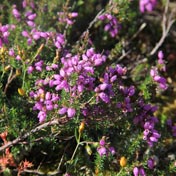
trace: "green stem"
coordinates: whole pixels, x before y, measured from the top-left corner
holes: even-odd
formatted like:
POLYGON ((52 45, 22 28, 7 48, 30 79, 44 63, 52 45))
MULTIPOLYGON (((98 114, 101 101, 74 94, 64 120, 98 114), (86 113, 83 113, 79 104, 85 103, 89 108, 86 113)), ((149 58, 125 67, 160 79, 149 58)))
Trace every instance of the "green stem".
POLYGON ((22 84, 22 88, 24 88, 25 81, 26 73, 27 70, 26 69, 25 64, 23 64, 24 71, 23 76, 22 82, 23 80, 22 84))
POLYGON ((122 171, 123 171, 123 168, 121 168, 121 169, 117 175, 115 176, 120 176, 122 171))
POLYGON ((81 133, 79 133, 79 135, 76 147, 71 158, 71 162, 72 161, 75 155, 78 148, 81 143, 80 144, 81 133))

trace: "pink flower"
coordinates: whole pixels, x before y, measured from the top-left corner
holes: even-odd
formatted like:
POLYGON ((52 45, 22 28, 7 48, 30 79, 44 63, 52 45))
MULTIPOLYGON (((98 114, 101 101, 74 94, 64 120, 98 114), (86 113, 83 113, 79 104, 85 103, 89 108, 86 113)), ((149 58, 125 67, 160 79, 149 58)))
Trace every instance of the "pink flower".
POLYGON ((67 113, 68 117, 72 118, 76 113, 75 109, 73 108, 68 108, 67 113))
POLYGON ((39 121, 41 124, 44 120, 45 122, 46 116, 46 112, 42 111, 41 110, 38 114, 39 121))

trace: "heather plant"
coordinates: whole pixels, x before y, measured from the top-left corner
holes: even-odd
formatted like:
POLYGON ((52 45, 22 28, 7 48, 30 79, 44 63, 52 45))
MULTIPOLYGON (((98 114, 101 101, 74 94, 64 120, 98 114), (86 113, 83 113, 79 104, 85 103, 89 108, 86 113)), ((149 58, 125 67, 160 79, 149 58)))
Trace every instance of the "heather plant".
POLYGON ((174 175, 176 171, 175 151, 174 151, 176 131, 173 109, 165 108, 175 104, 169 100, 167 105, 165 99, 175 95, 175 73, 172 67, 175 63, 174 47, 175 41, 171 35, 175 35, 173 28, 175 20, 173 7, 175 3, 167 1, 145 0, 134 1, 124 0, 97 1, 93 0, 86 2, 80 0, 76 1, 46 1, 20 0, 14 2, 4 0, 0 7, 1 11, 0 16, 1 21, 0 26, 0 113, 0 135, 1 141, 0 172, 6 175, 100 175, 112 175, 116 176, 125 175, 143 176, 148 175, 174 175))

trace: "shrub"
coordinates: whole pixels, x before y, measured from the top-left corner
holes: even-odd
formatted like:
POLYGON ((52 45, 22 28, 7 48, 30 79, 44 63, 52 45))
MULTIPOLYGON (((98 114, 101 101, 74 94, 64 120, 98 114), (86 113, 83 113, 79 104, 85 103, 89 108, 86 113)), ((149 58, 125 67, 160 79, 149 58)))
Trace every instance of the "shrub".
POLYGON ((174 2, 146 1, 142 0, 136 1, 122 0, 104 1, 59 1, 54 0, 47 2, 42 0, 38 2, 31 0, 18 1, 15 3, 4 0, 0 7, 2 11, 0 15, 2 22, 0 26, 0 72, 1 76, 0 93, 1 97, 0 102, 1 140, 2 144, 0 148, 1 154, 0 161, 1 173, 13 175, 94 175, 171 175, 176 172, 175 168, 174 137, 176 133, 173 115, 168 116, 170 109, 166 112, 164 98, 176 93, 171 88, 174 84, 173 69, 166 65, 166 60, 171 66, 175 64, 175 60, 169 58, 174 55, 172 45, 176 43, 171 35, 175 35, 172 29, 175 21, 172 15, 174 2))

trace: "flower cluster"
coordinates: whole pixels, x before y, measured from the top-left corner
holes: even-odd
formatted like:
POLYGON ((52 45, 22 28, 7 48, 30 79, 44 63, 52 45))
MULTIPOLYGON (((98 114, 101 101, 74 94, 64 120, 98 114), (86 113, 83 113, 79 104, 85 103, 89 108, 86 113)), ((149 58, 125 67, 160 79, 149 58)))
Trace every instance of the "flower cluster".
POLYGON ((154 81, 158 84, 160 89, 166 90, 168 87, 166 81, 166 79, 164 77, 160 76, 157 68, 155 67, 153 67, 150 72, 150 74, 153 80, 154 81))
MULTIPOLYGON (((62 66, 59 70, 59 73, 55 74, 49 78, 48 77, 43 80, 37 81, 36 84, 38 86, 38 90, 34 93, 35 92, 31 93, 31 97, 38 101, 36 102, 34 109, 34 110, 38 110, 40 111, 38 116, 41 122, 42 121, 46 118, 46 115, 47 111, 53 110, 53 108, 49 108, 45 106, 48 105, 48 99, 46 103, 44 98, 41 99, 41 95, 43 97, 45 93, 44 88, 44 87, 49 86, 50 88, 54 87, 57 94, 60 94, 62 90, 69 93, 70 94, 72 98, 70 100, 69 105, 61 105, 61 107, 58 107, 54 106, 54 109, 58 108, 58 112, 60 115, 67 114, 68 117, 72 117, 76 114, 76 110, 72 106, 73 98, 81 95, 85 89, 86 90, 93 91, 95 86, 94 87, 94 82, 95 80, 94 75, 95 67, 99 66, 106 61, 106 56, 95 52, 93 48, 90 48, 83 54, 81 56, 68 53, 63 57, 61 58, 61 62, 62 66)), ((41 72, 44 64, 43 60, 39 60, 39 61, 28 67, 28 74, 32 73, 35 70, 41 72)), ((47 71, 59 69, 57 64, 53 64, 50 66, 46 66, 47 71)), ((55 104, 57 100, 54 97, 54 103, 52 99, 52 104, 55 104)), ((56 97, 56 94, 52 95, 56 97)))
POLYGON ((140 107, 140 112, 134 119, 134 124, 139 124, 144 128, 143 137, 144 140, 147 141, 148 144, 151 148, 153 145, 153 143, 157 142, 160 137, 160 135, 157 130, 153 129, 155 128, 155 124, 159 121, 158 120, 155 116, 151 115, 157 110, 157 107, 155 106, 149 105, 151 104, 145 104, 141 98, 138 102, 138 106, 140 107))
POLYGON ((28 26, 34 28, 36 25, 34 21, 37 15, 36 14, 36 13, 31 12, 33 11, 27 11, 25 14, 25 20, 28 26))
POLYGON ((97 18, 102 21, 106 21, 106 24, 104 28, 105 31, 109 32, 110 36, 113 38, 118 34, 119 30, 121 27, 121 26, 118 21, 116 17, 112 15, 107 13, 108 14, 105 14, 101 15, 97 18))
POLYGON ((63 108, 59 109, 58 113, 61 115, 67 114, 68 117, 71 118, 75 116, 76 112, 77 111, 73 108, 69 107, 61 107, 63 108))
POLYGON ((109 154, 114 155, 116 153, 114 147, 109 146, 108 142, 107 144, 106 141, 105 137, 101 137, 103 138, 99 141, 99 148, 98 146, 97 151, 101 157, 104 156, 108 156, 109 154))
POLYGON ((33 0, 23 0, 22 3, 22 7, 25 8, 28 6, 32 8, 33 10, 35 8, 35 4, 33 0))
POLYGON ((163 60, 164 56, 162 51, 159 51, 158 54, 158 61, 157 66, 153 67, 152 68, 150 71, 150 76, 152 77, 153 81, 157 83, 158 87, 163 90, 166 90, 168 88, 166 80, 164 77, 160 76, 159 71, 164 71, 164 72, 166 71, 166 67, 164 62, 163 60))
POLYGON ((133 171, 133 175, 136 176, 146 176, 146 174, 143 167, 141 166, 139 167, 134 167, 133 171))
POLYGON ((27 30, 22 31, 22 36, 28 39, 27 40, 28 45, 31 45, 33 41, 36 41, 43 38, 43 40, 44 38, 47 42, 48 40, 52 35, 52 32, 46 32, 40 31, 34 28, 30 31, 25 31, 27 30))
POLYGON ((154 142, 157 142, 160 137, 160 135, 157 130, 154 129, 154 123, 155 123, 152 118, 151 121, 149 121, 145 122, 144 126, 143 139, 146 140, 149 145, 150 146, 152 147, 154 142))
POLYGON ((41 72, 42 70, 43 65, 44 61, 42 60, 37 61, 39 62, 34 63, 34 66, 30 65, 32 66, 29 66, 27 70, 28 74, 30 74, 35 70, 41 72))
POLYGON ((3 44, 7 44, 8 42, 8 38, 10 34, 10 30, 11 30, 15 29, 15 25, 11 25, 5 24, 7 25, 0 25, 0 48, 2 48, 3 44))
POLYGON ((139 8, 142 14, 143 13, 146 11, 150 12, 153 11, 153 10, 155 7, 157 3, 157 0, 139 0, 139 8))
MULTIPOLYGON (((19 21, 23 21, 21 20, 25 21, 25 22, 28 26, 33 28, 33 27, 37 26, 36 25, 34 21, 37 16, 37 14, 32 12, 31 10, 26 11, 23 18, 22 14, 18 11, 18 10, 16 5, 13 5, 12 13, 16 20, 19 21)), ((27 2, 26 4, 24 0, 22 4, 22 5, 24 9, 27 7, 27 2)), ((30 6, 34 8, 34 6, 30 5, 30 6)))
POLYGON ((164 54, 162 50, 161 49, 158 53, 158 61, 157 66, 160 72, 161 71, 166 72, 166 67, 165 63, 163 59, 164 59, 164 54))
POLYGON ((94 67, 101 65, 106 60, 106 56, 104 55, 99 54, 95 53, 93 48, 91 48, 87 50, 85 54, 82 54, 82 56, 77 55, 73 55, 69 53, 64 57, 61 58, 61 62, 63 66, 60 70, 59 74, 55 74, 54 77, 53 83, 57 91, 60 90, 64 89, 66 92, 70 92, 72 96, 75 96, 80 94, 85 90, 93 90, 95 77, 94 79, 93 77, 94 71, 94 67), (75 83, 74 85, 73 81, 74 83, 72 78, 74 77, 76 78, 75 83))
POLYGON ((12 13, 15 18, 16 18, 19 22, 21 18, 21 14, 18 10, 16 5, 13 5, 12 13))
POLYGON ((44 121, 45 121, 47 114, 48 111, 52 111, 53 109, 57 109, 58 107, 58 100, 60 99, 58 95, 54 93, 48 92, 50 91, 45 91, 43 87, 44 87, 45 84, 43 80, 38 80, 38 85, 36 85, 40 87, 39 88, 35 93, 34 91, 30 92, 30 97, 35 99, 36 101, 35 106, 34 104, 33 110, 39 110, 38 116, 39 120, 40 123, 44 121))
POLYGON ((35 20, 37 17, 37 13, 33 12, 35 11, 35 6, 33 1, 28 1, 24 0, 22 3, 22 7, 24 8, 24 13, 20 13, 17 9, 17 6, 15 5, 13 6, 12 13, 15 18, 19 21, 27 24, 27 25, 23 31, 21 33, 23 37, 27 38, 27 44, 30 45, 33 43, 34 43, 40 39, 42 39, 46 40, 47 43, 49 39, 52 39, 54 44, 57 48, 60 48, 64 43, 64 39, 63 35, 59 33, 59 34, 53 32, 43 31, 38 28, 36 22, 35 24, 35 20), (27 27, 28 25, 29 29, 27 27))
POLYGON ((104 74, 103 78, 100 79, 101 83, 94 89, 95 93, 96 91, 97 99, 98 102, 100 98, 103 102, 108 103, 109 103, 111 98, 115 95, 113 91, 113 85, 115 81, 119 81, 120 84, 119 78, 120 80, 122 76, 126 74, 126 68, 124 68, 117 64, 115 68, 111 67, 110 66, 104 74))
POLYGON ((59 12, 57 13, 59 17, 58 20, 59 22, 64 24, 71 25, 74 23, 74 19, 78 16, 78 13, 76 12, 67 13, 63 12, 59 12))
POLYGON ((154 168, 158 163, 158 157, 157 156, 153 156, 149 158, 147 162, 147 164, 148 168, 152 170, 153 168, 154 170, 154 168))
POLYGON ((53 38, 54 44, 56 47, 56 48, 60 49, 64 46, 65 40, 65 38, 63 34, 59 33, 57 33, 54 39, 53 38))
POLYGON ((120 87, 120 91, 121 91, 124 97, 124 101, 122 102, 118 102, 117 104, 117 108, 121 109, 123 113, 132 112, 133 110, 131 104, 131 98, 135 93, 135 88, 134 86, 126 87, 121 85, 120 87))

